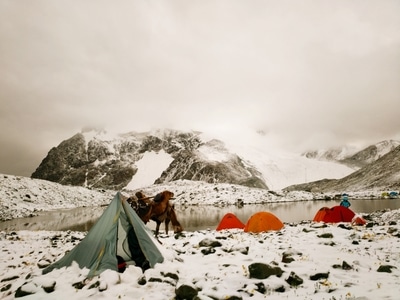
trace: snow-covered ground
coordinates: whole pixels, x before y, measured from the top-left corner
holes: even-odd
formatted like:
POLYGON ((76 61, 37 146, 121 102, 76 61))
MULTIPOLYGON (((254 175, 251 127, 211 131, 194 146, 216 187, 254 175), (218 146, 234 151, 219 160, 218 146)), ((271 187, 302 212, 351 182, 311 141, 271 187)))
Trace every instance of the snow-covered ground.
MULTIPOLYGON (((42 275, 41 271, 44 266, 62 257, 66 251, 70 250, 85 236, 86 232, 62 231, 34 231, 0 232, 0 299, 11 299, 26 294, 25 299, 116 299, 179 299, 182 292, 197 294, 199 299, 398 299, 400 289, 400 210, 372 213, 367 226, 352 226, 348 224, 324 224, 307 221, 294 224, 286 224, 281 231, 256 234, 246 233, 240 230, 220 231, 208 230, 184 233, 180 235, 161 235, 159 247, 165 255, 165 261, 144 272, 134 266, 129 266, 123 274, 109 270, 90 280, 84 280, 88 271, 79 269, 76 265, 42 275)), ((115 191, 103 191, 63 186, 45 181, 0 174, 0 205, 2 217, 18 217, 41 210, 82 206, 96 206, 108 204, 114 195, 115 191)), ((177 202, 187 205, 234 203, 240 197, 248 203, 255 203, 261 200, 274 202, 312 199, 317 196, 309 193, 273 194, 266 191, 231 185, 213 185, 196 182, 178 181, 171 185, 146 187, 146 193, 155 192, 167 187, 175 192, 177 202)), ((133 191, 125 190, 126 195, 133 191)))
POLYGON ((85 233, 79 232, 26 231, 12 232, 0 232, 0 242, 2 253, 0 260, 0 299, 12 299, 25 293, 33 293, 23 298, 28 299, 173 299, 183 291, 196 294, 200 299, 397 299, 400 291, 400 241, 399 210, 377 215, 370 222, 373 226, 330 225, 308 222, 285 226, 281 231, 257 234, 245 233, 240 230, 184 232, 180 235, 162 235, 160 247, 165 255, 166 261, 142 273, 140 268, 129 266, 123 274, 109 270, 90 280, 85 280, 88 271, 80 269, 75 265, 42 275, 40 268, 61 257, 84 237, 85 233))

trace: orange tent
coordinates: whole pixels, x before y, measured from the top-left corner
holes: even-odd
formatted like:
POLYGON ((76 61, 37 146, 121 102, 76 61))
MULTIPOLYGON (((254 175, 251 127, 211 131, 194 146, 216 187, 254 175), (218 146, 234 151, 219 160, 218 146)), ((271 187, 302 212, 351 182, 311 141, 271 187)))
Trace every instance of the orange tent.
POLYGON ((355 216, 352 220, 352 225, 364 225, 366 224, 366 220, 364 219, 360 216, 355 215, 355 216))
POLYGON ((239 229, 243 229, 245 225, 232 213, 228 213, 224 215, 216 229, 218 231, 226 229, 235 229, 235 228, 239 229))
POLYGON ((320 222, 330 223, 347 222, 352 222, 352 220, 355 215, 355 213, 351 210, 350 209, 343 206, 335 206, 331 208, 324 207, 319 210, 316 214, 313 220, 313 221, 320 222))
POLYGON ((256 233, 273 230, 278 230, 282 229, 284 225, 276 216, 271 213, 267 212, 258 212, 251 216, 247 222, 244 228, 245 233, 246 232, 252 232, 256 233))

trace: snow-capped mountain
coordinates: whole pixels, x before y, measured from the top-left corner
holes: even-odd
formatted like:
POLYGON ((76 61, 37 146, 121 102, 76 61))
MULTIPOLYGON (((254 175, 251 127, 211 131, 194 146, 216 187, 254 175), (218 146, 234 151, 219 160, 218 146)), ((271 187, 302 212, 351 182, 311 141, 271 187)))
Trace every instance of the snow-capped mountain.
POLYGON ((360 149, 356 147, 352 147, 348 146, 338 148, 328 149, 329 150, 320 149, 312 151, 308 151, 302 154, 304 156, 308 158, 322 160, 331 161, 335 161, 340 162, 352 168, 356 168, 357 169, 365 166, 375 161, 384 155, 392 151, 398 146, 400 145, 400 141, 392 140, 387 140, 371 145, 364 149, 360 149))
POLYGON ((110 136, 104 131, 91 131, 79 133, 61 143, 56 147, 52 148, 31 177, 71 185, 118 190, 127 187, 133 189, 156 183, 164 183, 180 179, 202 181, 210 183, 228 183, 273 190, 278 190, 290 185, 318 180, 322 178, 341 178, 352 173, 354 169, 334 161, 325 161, 312 159, 296 154, 270 152, 268 145, 255 143, 251 144, 243 141, 226 141, 198 132, 185 132, 173 130, 157 130, 143 133, 132 132, 110 136))
POLYGON ((400 145, 400 141, 390 140, 387 141, 383 141, 379 143, 370 146, 352 155, 344 158, 340 161, 350 166, 361 167, 367 166, 367 165, 376 161, 385 155, 393 150, 400 145))
MULTIPOLYGON (((288 187, 284 190, 289 191, 302 190, 316 192, 320 191, 321 192, 348 191, 377 190, 400 190, 400 145, 393 150, 387 153, 358 170, 343 178, 331 180, 327 179, 288 187)), ((376 152, 377 147, 372 146, 358 153, 365 153, 376 152)), ((385 143, 380 143, 381 145, 385 143)))

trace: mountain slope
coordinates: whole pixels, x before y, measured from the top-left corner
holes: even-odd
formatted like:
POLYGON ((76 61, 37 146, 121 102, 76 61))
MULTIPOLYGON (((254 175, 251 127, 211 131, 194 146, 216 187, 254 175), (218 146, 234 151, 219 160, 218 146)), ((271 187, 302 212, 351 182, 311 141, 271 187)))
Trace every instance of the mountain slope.
POLYGON ((386 154, 392 151, 400 145, 400 141, 391 140, 387 141, 383 141, 374 145, 372 145, 358 152, 351 156, 346 157, 339 161, 345 164, 350 166, 354 166, 360 168, 365 166, 377 160, 386 154))
POLYGON ((268 188, 258 171, 250 165, 246 164, 235 154, 228 151, 222 142, 215 141, 203 142, 196 132, 182 132, 170 130, 159 130, 151 133, 131 133, 110 137, 102 133, 80 133, 65 141, 58 146, 51 149, 46 157, 35 171, 31 177, 52 181, 67 185, 73 185, 89 187, 98 187, 118 190, 128 186, 138 171, 138 163, 143 159, 144 155, 152 152, 156 153, 165 152, 170 156, 171 164, 153 180, 158 183, 171 181, 179 179, 198 180, 213 183, 232 183, 261 188, 268 188), (204 153, 204 148, 211 152, 218 153, 218 160, 210 159, 204 153))
POLYGON ((386 141, 382 141, 373 145, 371 145, 366 148, 360 150, 355 147, 344 147, 336 148, 325 150, 322 149, 311 151, 306 152, 302 154, 305 157, 312 159, 324 160, 329 161, 334 161, 342 163, 352 168, 358 169, 363 167, 370 163, 375 161, 384 155, 395 149, 396 147, 400 145, 400 141, 392 140, 388 140, 386 141))
POLYGON ((343 178, 334 180, 329 180, 327 179, 304 184, 295 185, 285 188, 286 191, 303 190, 318 192, 334 192, 351 191, 374 190, 400 190, 400 146, 397 146, 395 149, 389 152, 378 159, 355 172, 343 178))
POLYGON ((395 183, 389 182, 390 174, 371 182, 376 174, 386 173, 389 164, 372 166, 389 153, 400 141, 384 141, 357 152, 346 150, 331 150, 302 156, 283 152, 273 153, 268 144, 263 140, 258 141, 259 136, 252 136, 248 139, 221 140, 198 132, 185 132, 174 130, 157 130, 150 132, 132 132, 111 136, 104 131, 91 131, 79 133, 62 142, 56 147, 52 148, 32 175, 32 178, 44 179, 66 185, 115 190, 126 188, 135 189, 155 184, 166 183, 177 180, 186 180, 203 181, 209 183, 227 183, 272 190, 277 190, 297 185, 296 189, 337 190, 354 190, 392 187, 395 183), (362 176, 366 166, 372 168, 375 175, 362 176), (323 184, 314 182, 322 178, 331 179, 334 181, 325 180, 323 184), (332 187, 335 180, 340 183, 338 187, 332 187), (347 167, 344 163, 353 167, 347 167))

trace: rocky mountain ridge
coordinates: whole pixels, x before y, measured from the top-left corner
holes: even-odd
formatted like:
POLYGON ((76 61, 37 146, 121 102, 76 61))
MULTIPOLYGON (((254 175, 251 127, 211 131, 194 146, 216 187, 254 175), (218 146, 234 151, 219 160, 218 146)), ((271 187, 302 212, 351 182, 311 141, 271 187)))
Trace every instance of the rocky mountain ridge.
MULTIPOLYGON (((308 183, 300 184, 287 187, 285 191, 296 191, 325 192, 323 193, 332 192, 350 191, 375 190, 400 190, 400 146, 397 146, 396 148, 374 161, 368 164, 364 167, 345 177, 340 179, 325 179, 308 183)), ((365 151, 375 148, 372 147, 368 147, 365 151)))
POLYGON ((99 135, 92 137, 83 133, 79 133, 64 141, 58 146, 51 149, 46 157, 32 175, 31 178, 43 179, 66 185, 92 187, 119 190, 126 186, 130 182, 137 171, 135 164, 143 157, 144 153, 153 151, 158 152, 162 150, 169 154, 173 160, 169 166, 154 183, 161 183, 179 179, 188 180, 199 180, 211 183, 230 183, 259 188, 268 188, 264 180, 260 177, 260 173, 254 168, 244 163, 239 156, 228 151, 221 142, 215 141, 203 142, 198 136, 198 132, 182 132, 171 130, 159 130, 151 133, 137 133, 133 132, 115 137, 111 139, 103 136, 101 140, 99 135), (216 152, 226 153, 226 159, 222 162, 209 160, 203 156, 199 150, 201 146, 207 147, 216 152))
MULTIPOLYGON (((297 172, 305 172, 303 179, 299 181, 302 174, 297 174, 297 179, 282 187, 298 188, 304 186, 305 190, 310 190, 310 183, 302 186, 302 182, 318 180, 322 178, 332 178, 336 180, 351 175, 354 171, 372 163, 385 153, 389 152, 399 142, 393 141, 382 142, 357 152, 341 151, 336 149, 328 151, 316 151, 303 154, 302 162, 275 161, 259 151, 251 158, 236 154, 233 149, 228 149, 223 141, 215 139, 204 140, 200 132, 186 132, 162 129, 149 132, 131 132, 114 136, 108 136, 106 132, 98 131, 85 131, 77 134, 52 148, 31 177, 55 182, 66 185, 115 190, 120 190, 127 187, 138 172, 138 165, 148 153, 163 153, 170 158, 168 162, 150 184, 159 184, 171 182, 177 180, 188 180, 201 181, 209 183, 228 183, 242 185, 247 187, 277 190, 270 186, 271 179, 282 178, 288 178, 297 172), (331 176, 334 164, 339 165, 345 163, 353 166, 353 169, 348 168, 342 176, 331 176), (312 169, 317 169, 325 172, 328 177, 317 176, 311 176, 312 169), (323 160, 329 160, 335 163, 324 164, 323 160), (314 162, 312 165, 303 165, 308 162, 314 162), (256 156, 257 163, 251 159, 256 156)), ((140 168, 151 168, 151 166, 145 165, 140 168)), ((360 184, 365 179, 359 178, 360 184)), ((388 185, 382 182, 383 187, 388 185)))
POLYGON ((322 149, 305 152, 302 155, 308 158, 313 159, 317 159, 331 161, 336 161, 344 164, 354 168, 361 168, 375 161, 384 155, 392 151, 398 146, 400 145, 400 141, 392 140, 385 140, 360 150, 360 149, 353 147, 344 147, 336 148, 325 150, 322 149))

